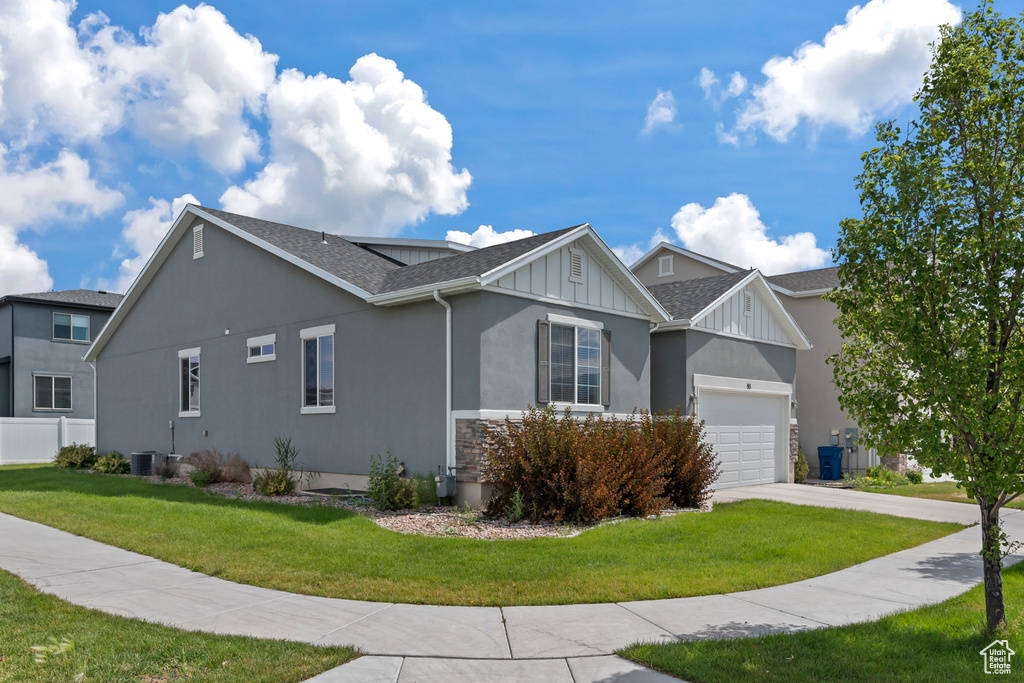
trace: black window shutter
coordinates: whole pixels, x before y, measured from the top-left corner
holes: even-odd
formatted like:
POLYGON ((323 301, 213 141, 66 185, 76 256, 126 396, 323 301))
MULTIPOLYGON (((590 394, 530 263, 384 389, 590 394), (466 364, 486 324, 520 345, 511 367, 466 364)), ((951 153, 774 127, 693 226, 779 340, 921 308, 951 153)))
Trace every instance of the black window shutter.
POLYGON ((537 404, 546 404, 550 402, 550 352, 549 348, 550 338, 550 323, 545 320, 538 320, 537 359, 538 363, 537 380, 537 404))
POLYGON ((601 378, 600 382, 601 404, 606 407, 610 406, 611 400, 610 386, 611 340, 611 331, 606 329, 602 331, 601 360, 601 378))

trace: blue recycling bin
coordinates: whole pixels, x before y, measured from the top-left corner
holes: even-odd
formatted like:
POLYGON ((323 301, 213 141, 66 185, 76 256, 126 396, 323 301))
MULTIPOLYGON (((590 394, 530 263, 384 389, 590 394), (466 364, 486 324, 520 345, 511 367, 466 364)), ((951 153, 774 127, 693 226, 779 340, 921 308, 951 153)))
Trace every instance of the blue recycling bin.
POLYGON ((823 446, 818 448, 819 470, 819 475, 822 480, 839 480, 841 477, 841 462, 843 447, 839 446, 823 446))

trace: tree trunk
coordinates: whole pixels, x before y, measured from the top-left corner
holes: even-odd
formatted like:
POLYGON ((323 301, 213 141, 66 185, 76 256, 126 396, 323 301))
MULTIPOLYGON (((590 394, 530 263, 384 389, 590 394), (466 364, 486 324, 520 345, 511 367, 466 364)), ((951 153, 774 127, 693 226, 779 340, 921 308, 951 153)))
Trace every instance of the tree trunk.
POLYGON ((981 502, 982 553, 984 570, 984 582, 987 629, 989 633, 1006 628, 1006 623, 1002 579, 1001 573, 1002 559, 999 537, 999 510, 990 504, 981 502))

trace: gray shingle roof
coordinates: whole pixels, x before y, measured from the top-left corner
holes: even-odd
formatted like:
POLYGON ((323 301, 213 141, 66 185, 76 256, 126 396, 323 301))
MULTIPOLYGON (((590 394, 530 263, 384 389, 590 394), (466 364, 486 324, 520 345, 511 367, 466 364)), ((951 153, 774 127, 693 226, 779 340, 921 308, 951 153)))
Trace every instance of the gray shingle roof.
POLYGON ((794 292, 801 292, 835 288, 839 286, 838 273, 838 266, 819 269, 796 272, 771 276, 766 278, 769 283, 779 286, 794 292))
POLYGON ((469 277, 479 276, 546 244, 581 226, 575 226, 480 249, 396 269, 388 273, 380 293, 391 292, 469 277))
POLYGON ((401 267, 392 260, 371 250, 356 245, 340 237, 327 233, 324 238, 328 244, 322 244, 322 232, 263 220, 204 207, 198 208, 232 225, 370 293, 378 293, 389 272, 401 267))
POLYGON ((650 292, 675 320, 687 320, 691 319, 751 273, 751 269, 733 273, 655 285, 647 288, 650 292))
POLYGON ((46 303, 53 303, 114 310, 123 298, 121 294, 83 289, 58 291, 7 295, 1 298, 0 301, 34 301, 46 303))

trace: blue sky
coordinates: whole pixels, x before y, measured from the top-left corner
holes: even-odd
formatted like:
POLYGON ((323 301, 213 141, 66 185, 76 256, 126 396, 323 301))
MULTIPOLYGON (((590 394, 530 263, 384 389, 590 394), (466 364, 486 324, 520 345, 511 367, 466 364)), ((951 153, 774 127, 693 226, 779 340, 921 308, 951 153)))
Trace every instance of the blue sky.
MULTIPOLYGON (((477 244, 589 222, 628 262, 660 238, 770 273, 829 265, 840 219, 859 213, 854 181, 877 119, 908 120, 938 23, 959 20, 959 7, 944 0, 873 0, 858 9, 844 2, 565 2, 217 2, 203 6, 144 1, 0 0, 0 195, 0 293, 83 287, 125 290, 185 200, 336 233, 475 240, 477 244)), ((996 2, 1002 14, 1020 14, 1024 2, 996 2)))

